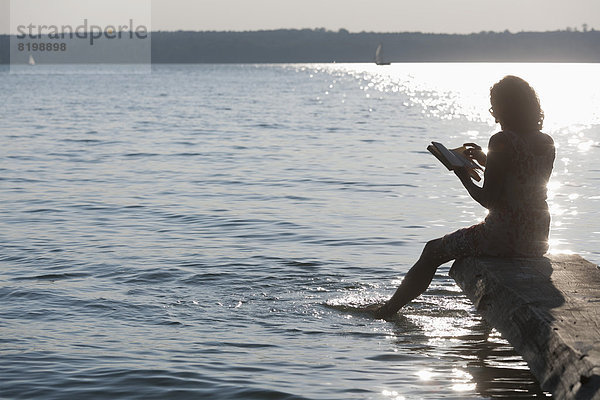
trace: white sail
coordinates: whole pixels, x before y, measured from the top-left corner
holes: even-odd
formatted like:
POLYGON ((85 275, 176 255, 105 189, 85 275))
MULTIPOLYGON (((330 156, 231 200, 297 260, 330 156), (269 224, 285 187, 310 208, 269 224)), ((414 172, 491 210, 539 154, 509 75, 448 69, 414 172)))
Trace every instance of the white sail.
POLYGON ((35 65, 35 61, 32 55, 29 55, 29 65, 35 65))
POLYGON ((375 60, 376 64, 380 64, 383 63, 383 48, 382 44, 379 44, 376 50, 375 56, 375 60))
POLYGON ((382 44, 379 44, 376 50, 375 57, 375 63, 378 65, 389 65, 390 63, 384 61, 383 51, 383 47, 382 44))

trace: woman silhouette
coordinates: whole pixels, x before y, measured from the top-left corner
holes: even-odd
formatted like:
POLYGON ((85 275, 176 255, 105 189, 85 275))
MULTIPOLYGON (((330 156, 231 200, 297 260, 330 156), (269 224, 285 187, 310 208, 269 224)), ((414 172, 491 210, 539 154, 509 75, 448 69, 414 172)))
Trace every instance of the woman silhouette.
POLYGON ((506 76, 490 89, 491 106, 490 111, 503 130, 490 137, 487 156, 476 144, 467 143, 467 156, 485 166, 483 187, 476 186, 465 169, 455 170, 456 174, 472 198, 490 211, 483 222, 428 242, 419 259, 407 274, 391 299, 382 306, 373 307, 376 318, 385 318, 394 314, 403 306, 424 292, 428 287, 438 267, 451 260, 470 256, 539 257, 547 251, 550 217, 546 201, 547 193, 546 186, 552 171, 555 154, 554 142, 550 136, 541 132, 544 117, 536 92, 525 80, 514 76, 506 76))

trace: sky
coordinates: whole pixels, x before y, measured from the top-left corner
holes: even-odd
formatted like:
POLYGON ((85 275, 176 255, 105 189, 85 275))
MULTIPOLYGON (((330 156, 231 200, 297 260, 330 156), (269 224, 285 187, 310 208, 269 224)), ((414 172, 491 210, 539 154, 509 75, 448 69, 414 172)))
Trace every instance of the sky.
MULTIPOLYGON (((289 28, 324 28, 337 31, 340 27, 352 31, 398 32, 469 33, 484 31, 503 31, 507 29, 512 32, 527 31, 563 30, 569 27, 581 30, 583 25, 600 30, 600 0, 393 0, 120 0, 122 10, 133 4, 151 4, 151 30, 251 30, 289 28)), ((61 19, 80 18, 70 5, 75 0, 11 0, 21 9, 31 7, 31 17, 41 15, 45 23, 51 23, 49 15, 61 15, 61 19), (47 7, 51 3, 53 11, 47 7), (27 2, 32 6, 23 6, 27 2)), ((10 0, 0 0, 0 32, 7 33, 10 25, 9 8, 10 0)), ((106 4, 108 0, 76 0, 80 8, 90 6, 88 13, 92 19, 96 16, 101 19, 102 12, 93 10, 94 4, 106 4)))

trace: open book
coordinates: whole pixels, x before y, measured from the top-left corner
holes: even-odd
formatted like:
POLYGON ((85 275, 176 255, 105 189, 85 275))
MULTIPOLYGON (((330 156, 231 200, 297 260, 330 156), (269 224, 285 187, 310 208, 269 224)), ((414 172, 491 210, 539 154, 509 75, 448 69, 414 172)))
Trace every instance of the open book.
POLYGON ((449 150, 442 144, 438 142, 434 142, 426 148, 449 170, 453 170, 458 168, 465 167, 473 179, 477 181, 481 181, 481 177, 478 171, 482 171, 483 168, 466 156, 465 153, 467 149, 463 146, 449 150))

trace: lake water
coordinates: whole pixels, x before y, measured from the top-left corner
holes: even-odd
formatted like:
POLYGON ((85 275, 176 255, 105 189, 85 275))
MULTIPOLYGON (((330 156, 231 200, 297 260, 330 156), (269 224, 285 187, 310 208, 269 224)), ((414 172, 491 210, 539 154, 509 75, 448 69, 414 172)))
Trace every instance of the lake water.
POLYGON ((458 145, 471 140, 484 145, 497 128, 488 113, 489 87, 507 73, 526 77, 538 91, 547 116, 545 131, 555 138, 558 153, 548 193, 552 213, 551 250, 577 252, 593 262, 600 263, 599 233, 600 109, 599 65, 590 64, 401 64, 384 67, 364 64, 328 64, 324 65, 155 65, 151 74, 76 74, 68 69, 56 74, 9 74, 7 67, 0 72, 1 165, 0 173, 0 398, 384 399, 461 399, 546 397, 524 363, 500 334, 487 325, 448 275, 449 264, 440 268, 429 291, 387 323, 352 310, 356 307, 388 298, 420 253, 425 241, 482 220, 486 211, 470 199, 454 175, 446 171, 425 149, 431 139, 458 145))

